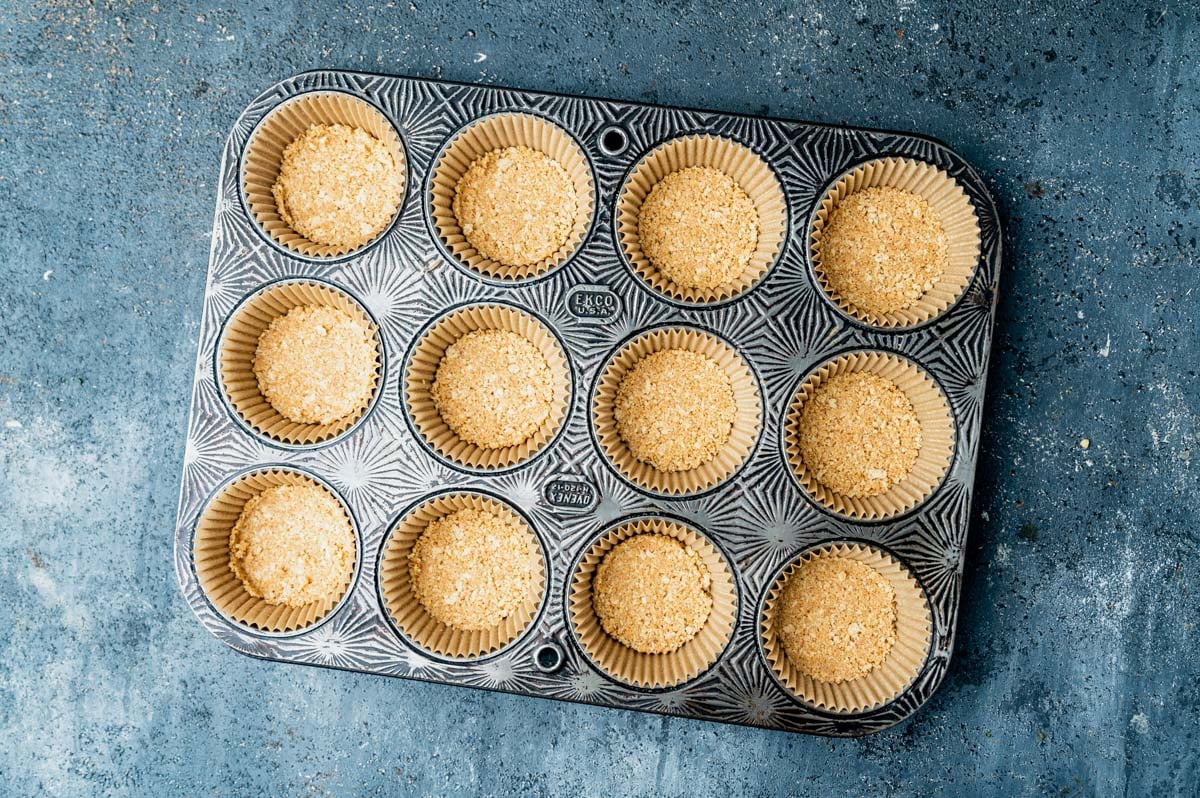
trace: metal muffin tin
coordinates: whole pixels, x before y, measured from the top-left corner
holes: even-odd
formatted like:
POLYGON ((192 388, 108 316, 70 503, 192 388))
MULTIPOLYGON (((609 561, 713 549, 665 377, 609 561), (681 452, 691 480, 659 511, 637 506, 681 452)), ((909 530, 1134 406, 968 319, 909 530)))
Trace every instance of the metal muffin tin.
POLYGON ((902 721, 927 701, 946 675, 953 646, 1001 258, 1001 230, 993 202, 979 175, 946 146, 924 137, 735 115, 341 71, 312 71, 283 81, 258 96, 238 118, 223 150, 175 536, 175 570, 182 593, 204 627, 234 649, 256 657, 835 737, 875 732, 902 721), (933 616, 932 646, 923 670, 909 689, 887 705, 863 714, 843 715, 814 710, 783 689, 768 666, 759 641, 759 612, 774 577, 800 551, 835 540, 866 541, 886 549, 910 568, 927 592, 933 616), (859 162, 898 155, 935 164, 959 181, 978 213, 982 249, 975 278, 959 301, 940 317, 915 329, 884 331, 860 325, 840 311, 814 283, 807 246, 809 220, 826 187, 859 162), (785 460, 782 438, 786 406, 802 376, 833 355, 859 348, 891 350, 922 366, 943 389, 957 424, 956 450, 944 482, 915 510, 886 522, 856 523, 823 510, 801 491, 785 460), (762 282, 736 299, 709 306, 685 306, 654 293, 630 269, 613 234, 613 208, 624 179, 641 157, 663 141, 693 132, 718 133, 753 148, 782 181, 788 207, 788 230, 779 259, 762 282), (744 466, 729 480, 702 495, 673 498, 650 494, 623 479, 597 449, 589 418, 593 385, 612 351, 637 332, 666 323, 698 327, 734 344, 761 384, 765 413, 759 440, 744 466), (573 566, 595 537, 618 522, 648 515, 673 517, 709 536, 733 565, 740 606, 732 639, 715 664, 690 682, 665 690, 632 689, 596 669, 573 637, 565 605, 573 566), (437 456, 414 434, 401 399, 402 366, 417 333, 450 307, 481 301, 515 304, 543 318, 569 351, 574 385, 566 424, 554 441, 530 461, 497 473, 468 472, 437 456), (494 655, 466 662, 434 658, 401 636, 382 611, 375 568, 386 533, 408 507, 447 488, 479 491, 506 500, 527 517, 545 543, 549 570, 544 604, 526 634, 494 655), (427 184, 433 161, 454 133, 478 117, 509 110, 539 114, 571 133, 590 159, 597 189, 594 225, 574 258, 541 278, 515 285, 482 278, 457 264, 436 238, 428 215, 427 184), (384 388, 362 422, 330 442, 308 447, 284 446, 255 434, 236 419, 215 377, 215 350, 224 323, 241 300, 266 285, 289 276, 326 280, 360 301, 380 325, 384 347, 384 388), (407 193, 396 222, 367 248, 334 260, 304 259, 272 242, 246 210, 238 180, 242 151, 259 121, 285 99, 313 90, 341 90, 371 102, 395 123, 408 154, 407 193), (284 636, 259 632, 228 621, 209 604, 196 578, 192 545, 196 518, 225 481, 271 464, 302 470, 330 486, 349 507, 360 538, 359 564, 348 595, 325 620, 284 636))

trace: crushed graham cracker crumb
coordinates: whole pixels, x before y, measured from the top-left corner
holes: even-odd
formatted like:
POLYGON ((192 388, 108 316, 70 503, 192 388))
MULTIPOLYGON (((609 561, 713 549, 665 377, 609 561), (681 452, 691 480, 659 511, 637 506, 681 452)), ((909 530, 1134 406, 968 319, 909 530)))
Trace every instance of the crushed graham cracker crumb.
POLYGON ((682 349, 668 349, 648 354, 636 363, 623 377, 616 392, 614 414, 617 431, 635 457, 661 471, 674 472, 690 470, 713 460, 730 438, 736 413, 736 404, 730 377, 718 363, 705 355, 682 349))
POLYGON ((592 591, 593 607, 603 629, 617 641, 641 653, 660 654, 672 652, 692 639, 706 623, 713 606, 711 591, 711 573, 696 551, 674 537, 656 533, 642 533, 623 540, 609 551, 599 565, 593 578, 592 591))
POLYGON ((540 552, 534 535, 514 518, 475 508, 462 508, 432 521, 420 535, 408 557, 408 562, 414 595, 423 607, 437 620, 458 630, 483 630, 495 628, 530 601, 535 601, 539 586, 540 552))
POLYGON ((865 676, 884 662, 897 640, 897 615, 895 591, 886 578, 869 565, 847 557, 827 555, 815 557, 800 564, 787 578, 776 607, 776 626, 785 654, 796 669, 818 681, 837 684, 865 676))
POLYGON ((909 308, 932 288, 947 270, 949 241, 940 218, 923 197, 911 192, 890 187, 871 187, 846 196, 833 208, 819 242, 820 268, 832 289, 854 307, 877 314, 885 314, 909 308))
POLYGON ((291 228, 311 242, 332 247, 356 248, 370 241, 389 224, 403 197, 404 176, 387 145, 366 131, 346 124, 314 124, 284 149, 279 173, 272 190, 280 216, 291 228))
POLYGON ((355 559, 355 542, 351 524, 339 502, 326 489, 310 484, 273 486, 249 498, 229 536, 230 569, 250 594, 271 604, 300 607, 319 601, 334 601, 340 597, 351 577, 355 559))
POLYGON ((702 290, 712 290, 732 282, 745 270, 757 246, 758 234, 758 214, 752 200, 733 178, 713 167, 693 166, 668 174, 654 185, 641 206, 638 221, 638 233, 642 249, 651 264, 670 280, 681 287, 702 290))
POLYGON ((457 182, 452 208, 464 236, 481 255, 504 265, 515 267, 529 265, 554 256, 566 243, 574 226, 578 207, 575 186, 564 166, 544 153, 522 145, 491 151, 476 159, 457 182))
POLYGON ((521 444, 530 438, 548 418, 555 400, 552 372, 544 356, 533 343, 518 333, 507 330, 478 330, 467 333, 447 348, 437 368, 431 392, 435 406, 447 425, 462 439, 484 448, 499 448, 521 444))
POLYGON ((376 341, 370 328, 361 320, 338 308, 319 305, 296 306, 273 321, 260 335, 253 361, 253 370, 263 397, 282 415, 295 422, 310 424, 329 424, 347 417, 366 407, 374 391, 377 365, 376 341))
POLYGON ((801 459, 815 480, 829 490, 851 498, 881 495, 905 479, 916 461, 922 442, 921 425, 909 398, 892 380, 867 372, 835 374, 821 382, 801 410, 797 431, 801 459))

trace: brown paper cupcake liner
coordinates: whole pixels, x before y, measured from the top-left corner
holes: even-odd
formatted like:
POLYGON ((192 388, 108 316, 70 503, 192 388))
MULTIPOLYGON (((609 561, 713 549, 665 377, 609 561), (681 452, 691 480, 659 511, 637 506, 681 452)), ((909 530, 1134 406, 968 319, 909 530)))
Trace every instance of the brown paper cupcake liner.
POLYGON ((539 452, 552 440, 564 423, 571 395, 571 376, 566 353, 556 337, 543 323, 527 312, 511 306, 495 304, 478 304, 457 309, 437 320, 419 339, 410 357, 404 377, 404 394, 411 420, 420 435, 430 447, 447 459, 465 467, 484 470, 508 468, 528 460, 539 452), (518 445, 488 449, 464 440, 447 425, 434 402, 431 391, 438 367, 447 348, 467 333, 478 330, 499 330, 515 332, 530 341, 540 352, 551 370, 555 399, 547 420, 527 439, 518 445))
POLYGON ((305 446, 325 443, 345 433, 360 421, 377 398, 383 382, 383 349, 378 327, 363 307, 346 293, 328 284, 307 279, 295 279, 274 283, 252 294, 237 308, 226 322, 217 347, 217 371, 224 394, 239 417, 255 431, 278 442, 292 446, 305 446), (374 382, 370 398, 353 413, 329 424, 315 424, 296 422, 280 414, 262 394, 253 368, 259 337, 272 321, 294 308, 307 305, 329 306, 343 311, 367 325, 374 339, 376 352, 374 382))
POLYGON ((676 139, 661 145, 644 157, 633 171, 622 189, 616 210, 618 239, 625 254, 636 273, 658 293, 686 303, 714 303, 736 297, 759 282, 777 260, 787 231, 787 205, 780 182, 766 162, 749 148, 726 138, 712 135, 695 135, 676 139), (671 173, 693 166, 703 166, 716 168, 735 180, 753 202, 758 214, 758 240, 756 248, 744 270, 733 280, 714 289, 698 289, 678 285, 655 267, 642 250, 639 234, 639 215, 643 203, 655 184, 671 173))
POLYGON ((643 488, 663 495, 688 495, 708 490, 732 476, 749 457, 760 431, 762 408, 757 382, 745 360, 728 344, 709 334, 691 328, 668 328, 646 332, 623 346, 604 368, 598 381, 592 405, 596 437, 605 456, 623 476, 643 488), (690 470, 675 472, 662 471, 637 459, 622 438, 617 428, 615 416, 616 394, 623 378, 634 365, 649 354, 670 349, 681 349, 705 355, 720 365, 730 378, 734 394, 736 413, 729 438, 713 459, 690 470))
POLYGON ((942 314, 964 294, 975 274, 981 250, 981 231, 973 205, 960 185, 947 173, 930 164, 903 158, 884 158, 863 164, 842 177, 825 193, 813 217, 810 232, 810 254, 817 282, 834 303, 850 316, 866 324, 883 328, 905 328, 924 323, 942 314), (921 196, 939 216, 948 238, 948 260, 945 273, 914 304, 902 310, 881 314, 854 305, 837 293, 821 269, 821 240, 827 222, 835 206, 847 196, 867 188, 882 186, 904 190, 921 196))
POLYGON ((590 227, 595 203, 595 188, 588 160, 581 148, 563 129, 545 119, 526 113, 502 113, 476 120, 458 132, 451 140, 435 164, 430 182, 430 211, 437 234, 448 251, 467 268, 491 278, 505 280, 521 280, 541 276, 563 264, 578 250, 590 227), (555 254, 534 263, 519 265, 504 264, 483 256, 465 237, 452 207, 458 183, 474 161, 493 150, 521 146, 544 153, 564 168, 575 186, 577 201, 576 217, 568 238, 555 254))
POLYGON ((481 494, 460 492, 440 495, 426 500, 405 514, 390 530, 382 551, 378 571, 379 586, 385 611, 402 634, 420 647, 438 656, 453 659, 474 659, 494 653, 514 642, 530 627, 542 604, 546 588, 545 552, 540 541, 524 519, 506 504, 481 494), (453 512, 468 508, 491 512, 514 519, 529 532, 530 538, 541 554, 542 569, 537 587, 515 613, 494 628, 483 630, 460 630, 440 621, 426 610, 414 593, 408 559, 417 541, 430 523, 453 512))
POLYGON ((361 544, 357 529, 341 498, 326 486, 303 473, 282 468, 266 468, 237 477, 223 486, 204 508, 195 526, 193 545, 194 567, 200 587, 217 611, 227 618, 258 631, 277 633, 289 633, 309 628, 327 617, 344 599, 353 583, 361 556, 361 544), (339 595, 334 598, 297 607, 273 604, 251 595, 230 567, 229 537, 248 500, 269 488, 281 485, 315 485, 327 491, 337 499, 354 531, 356 564, 339 595))
POLYGON ((841 355, 819 366, 802 382, 790 402, 785 421, 785 449, 791 470, 807 494, 832 512, 857 520, 881 520, 907 512, 926 500, 941 483, 949 467, 955 447, 955 423, 947 400, 940 388, 924 371, 907 359, 885 352, 863 351, 841 355), (914 465, 906 478, 882 494, 864 497, 850 497, 834 492, 816 481, 802 460, 799 444, 799 425, 804 403, 811 398, 820 384, 834 375, 855 372, 870 372, 891 381, 907 395, 919 420, 921 431, 921 445, 914 465))
POLYGON ((585 652, 597 667, 617 680, 641 688, 668 688, 693 679, 712 665, 720 656, 731 638, 737 614, 738 599, 732 571, 725 558, 707 538, 682 524, 657 518, 649 518, 625 523, 605 533, 588 548, 576 568, 570 584, 569 613, 573 632, 585 652), (609 636, 602 627, 593 607, 592 594, 593 577, 602 560, 618 543, 639 534, 662 534, 675 538, 697 552, 710 571, 713 607, 705 624, 692 639, 673 652, 662 654, 645 654, 628 647, 609 636))
POLYGON ((246 146, 241 173, 244 196, 251 214, 272 240, 295 253, 312 258, 338 258, 367 246, 386 232, 403 206, 405 196, 401 197, 392 219, 370 240, 357 247, 333 246, 310 241, 288 225, 280 215, 272 190, 278 177, 285 148, 314 124, 344 124, 365 130, 388 147, 400 172, 402 184, 407 185, 406 157, 402 141, 395 128, 383 113, 367 102, 345 93, 334 91, 314 91, 291 98, 270 112, 259 124, 246 146))
POLYGON ((891 556, 876 548, 856 543, 839 543, 824 545, 801 554, 777 577, 767 596, 760 620, 761 643, 769 666, 785 687, 804 702, 821 710, 837 713, 858 713, 872 710, 894 699, 910 686, 920 673, 927 659, 931 644, 932 617, 926 594, 905 566, 891 556), (776 628, 776 608, 786 580, 804 562, 826 555, 853 559, 875 568, 894 588, 897 608, 896 641, 883 663, 865 676, 839 683, 816 680, 794 667, 784 649, 776 628))

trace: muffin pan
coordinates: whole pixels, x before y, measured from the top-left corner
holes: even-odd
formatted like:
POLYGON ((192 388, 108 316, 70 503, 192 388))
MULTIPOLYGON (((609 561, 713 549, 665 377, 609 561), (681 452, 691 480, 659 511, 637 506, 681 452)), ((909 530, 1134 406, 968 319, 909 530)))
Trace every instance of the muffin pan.
POLYGON ((242 113, 224 147, 176 527, 175 568, 182 593, 206 629, 230 646, 251 656, 768 728, 838 736, 878 732, 910 716, 931 696, 947 673, 953 645, 1001 257, 999 218, 983 181, 957 154, 927 137, 350 72, 315 71, 274 84, 242 113), (777 581, 802 557, 837 545, 874 553, 912 577, 928 609, 928 644, 915 679, 900 678, 895 698, 846 711, 833 710, 782 674, 764 615, 777 581), (936 311, 901 319, 865 319, 825 291, 814 266, 812 233, 862 166, 876 183, 899 163, 935 167, 961 190, 978 226, 978 251, 966 286, 939 297, 936 311), (878 360, 910 368, 949 410, 949 462, 902 502, 862 509, 809 493, 813 486, 789 465, 789 411, 798 392, 838 363, 878 360), (404 592, 382 573, 381 560, 413 515, 451 495, 506 507, 530 526, 544 553, 544 590, 523 629, 475 641, 415 641, 388 603, 404 592), (272 434, 272 426, 238 412, 244 400, 222 372, 222 344, 241 340, 230 320, 263 297, 331 294, 368 316, 380 340, 377 395, 353 422, 314 434, 272 434), (394 129, 402 148, 407 190, 394 222, 368 245, 348 253, 297 247, 257 199, 271 167, 247 149, 255 134, 299 106, 306 109, 371 108, 394 129), (357 565, 344 597, 294 622, 258 622, 210 595, 213 517, 226 518, 229 491, 282 480, 311 481, 330 489, 345 507, 357 535, 357 565), (413 407, 406 381, 413 364, 427 369, 421 341, 449 320, 469 326, 491 319, 539 330, 547 351, 559 353, 561 414, 527 450, 488 460, 435 435, 429 440, 427 408, 413 407), (579 577, 619 530, 665 523, 705 545, 703 554, 728 581, 702 651, 661 679, 655 667, 615 667, 581 601, 588 587, 579 577), (524 132, 585 160, 570 166, 589 211, 562 257, 525 272, 483 267, 445 222, 445 193, 436 168, 461 142, 505 141, 524 132), (720 350, 738 377, 738 443, 719 467, 691 479, 653 480, 628 464, 596 408, 611 399, 611 373, 631 351, 663 338, 720 350), (670 159, 703 164, 706 151, 749 165, 769 242, 734 291, 699 294, 675 290, 651 273, 631 240, 629 208, 645 190, 644 177, 670 159))

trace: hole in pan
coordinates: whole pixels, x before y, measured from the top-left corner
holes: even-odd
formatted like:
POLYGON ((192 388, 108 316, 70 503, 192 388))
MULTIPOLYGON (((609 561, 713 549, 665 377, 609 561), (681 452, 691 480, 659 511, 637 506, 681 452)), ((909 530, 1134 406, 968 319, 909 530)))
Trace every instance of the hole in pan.
POLYGON ((616 126, 608 126, 599 133, 599 148, 602 153, 611 156, 620 155, 628 149, 629 141, 628 135, 623 128, 616 126))
POLYGON ((564 660, 562 649, 557 645, 552 643, 548 643, 541 646, 535 651, 534 656, 535 665, 540 672, 547 673, 551 673, 557 671, 561 666, 564 660))

